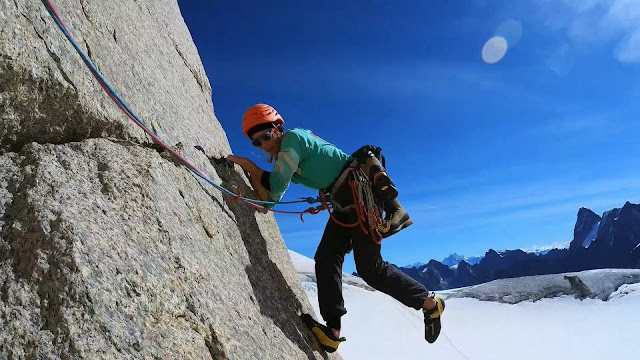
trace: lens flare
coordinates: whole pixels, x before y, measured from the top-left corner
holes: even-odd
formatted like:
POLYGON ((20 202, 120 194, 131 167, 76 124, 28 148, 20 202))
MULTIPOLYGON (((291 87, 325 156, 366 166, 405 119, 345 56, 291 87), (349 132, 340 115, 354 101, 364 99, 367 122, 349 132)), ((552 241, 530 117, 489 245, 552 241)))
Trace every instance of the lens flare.
POLYGON ((503 22, 500 25, 496 30, 494 35, 497 36, 503 37, 506 41, 509 49, 512 49, 519 41, 522 35, 522 28, 521 23, 515 20, 511 19, 503 22))
POLYGON ((486 63, 491 64, 496 63, 502 59, 506 53, 507 49, 507 42, 504 37, 496 36, 488 40, 483 47, 482 52, 482 58, 486 63))

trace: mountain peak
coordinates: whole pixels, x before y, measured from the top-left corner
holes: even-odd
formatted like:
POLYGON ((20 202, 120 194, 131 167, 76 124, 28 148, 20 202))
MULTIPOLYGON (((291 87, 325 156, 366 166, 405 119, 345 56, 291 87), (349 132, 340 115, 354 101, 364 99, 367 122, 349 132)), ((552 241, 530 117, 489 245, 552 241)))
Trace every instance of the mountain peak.
POLYGON ((461 255, 457 253, 452 253, 441 261, 441 263, 450 267, 458 265, 460 262, 465 261, 466 263, 471 265, 476 264, 483 258, 481 257, 468 257, 461 255))
POLYGON ((581 207, 578 212, 576 223, 574 229, 574 237, 570 244, 569 248, 574 249, 582 247, 589 247, 592 241, 596 238, 602 218, 591 210, 587 208, 581 207))
POLYGON ((441 261, 442 264, 444 264, 448 266, 454 266, 464 259, 464 256, 461 255, 456 253, 452 253, 441 261))

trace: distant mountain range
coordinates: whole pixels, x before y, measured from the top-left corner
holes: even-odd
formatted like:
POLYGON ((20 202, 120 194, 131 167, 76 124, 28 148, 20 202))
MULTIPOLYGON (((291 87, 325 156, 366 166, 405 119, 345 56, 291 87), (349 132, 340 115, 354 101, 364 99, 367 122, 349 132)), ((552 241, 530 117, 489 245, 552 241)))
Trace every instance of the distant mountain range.
POLYGON ((440 290, 478 284, 497 279, 578 271, 603 268, 640 268, 640 205, 628 202, 621 208, 617 208, 607 211, 601 216, 586 208, 579 209, 574 230, 574 236, 568 248, 526 252, 522 250, 508 250, 498 252, 490 248, 483 257, 468 258, 454 253, 441 261, 431 260, 425 264, 415 264, 399 268, 425 285, 429 290, 440 290))
POLYGON ((476 264, 482 260, 482 257, 467 257, 460 255, 456 253, 453 253, 441 261, 444 265, 451 266, 449 267, 458 265, 461 261, 464 261, 469 264, 472 265, 476 264))
MULTIPOLYGON (((442 260, 441 263, 450 267, 458 265, 463 260, 472 265, 477 263, 484 257, 466 257, 457 253, 453 253, 442 260)), ((426 263, 420 262, 415 263, 404 266, 404 268, 418 268, 422 266, 426 265, 426 263)))
MULTIPOLYGON (((458 265, 463 260, 470 265, 474 265, 480 262, 485 256, 476 256, 468 257, 455 253, 454 253, 442 259, 441 263, 450 267, 454 267, 458 265)), ((544 255, 553 249, 560 249, 565 248, 569 246, 569 242, 563 244, 554 244, 553 246, 542 249, 539 249, 526 251, 527 253, 531 253, 537 255, 544 255)), ((420 262, 415 263, 404 266, 406 268, 417 268, 423 265, 426 265, 426 263, 420 262)))

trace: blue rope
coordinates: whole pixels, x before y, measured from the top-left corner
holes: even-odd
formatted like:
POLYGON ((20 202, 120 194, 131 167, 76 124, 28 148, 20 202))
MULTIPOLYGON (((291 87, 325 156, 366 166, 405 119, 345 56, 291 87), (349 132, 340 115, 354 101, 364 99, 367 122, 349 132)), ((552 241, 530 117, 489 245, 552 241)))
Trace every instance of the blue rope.
POLYGON ((111 86, 93 63, 77 44, 63 23, 62 23, 49 0, 42 0, 49 14, 83 60, 92 73, 105 89, 112 97, 128 114, 133 121, 147 132, 152 138, 166 149, 173 153, 189 170, 219 190, 234 198, 243 200, 258 205, 294 204, 306 202, 312 204, 320 201, 320 198, 298 198, 303 200, 280 202, 263 201, 242 197, 221 186, 210 179, 203 173, 192 165, 172 148, 166 144, 150 129, 146 125, 129 107, 111 86))

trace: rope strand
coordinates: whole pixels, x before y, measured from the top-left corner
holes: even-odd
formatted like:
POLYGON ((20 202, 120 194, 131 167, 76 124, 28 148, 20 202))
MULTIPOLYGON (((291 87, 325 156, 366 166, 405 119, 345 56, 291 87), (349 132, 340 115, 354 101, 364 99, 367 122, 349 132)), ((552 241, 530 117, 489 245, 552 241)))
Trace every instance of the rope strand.
POLYGON ((103 89, 114 102, 122 111, 126 115, 147 134, 151 137, 153 141, 161 146, 171 154, 180 160, 185 166, 189 170, 199 177, 219 190, 232 198, 250 206, 264 213, 271 211, 276 213, 291 214, 300 214, 311 213, 309 209, 302 211, 281 211, 267 208, 264 206, 280 204, 290 204, 308 202, 310 198, 303 200, 283 202, 275 202, 256 200, 243 197, 230 191, 211 180, 207 175, 161 139, 151 130, 145 124, 129 107, 110 85, 93 63, 77 44, 70 32, 56 11, 50 0, 41 0, 50 15, 56 24, 75 49, 98 82, 103 89))

